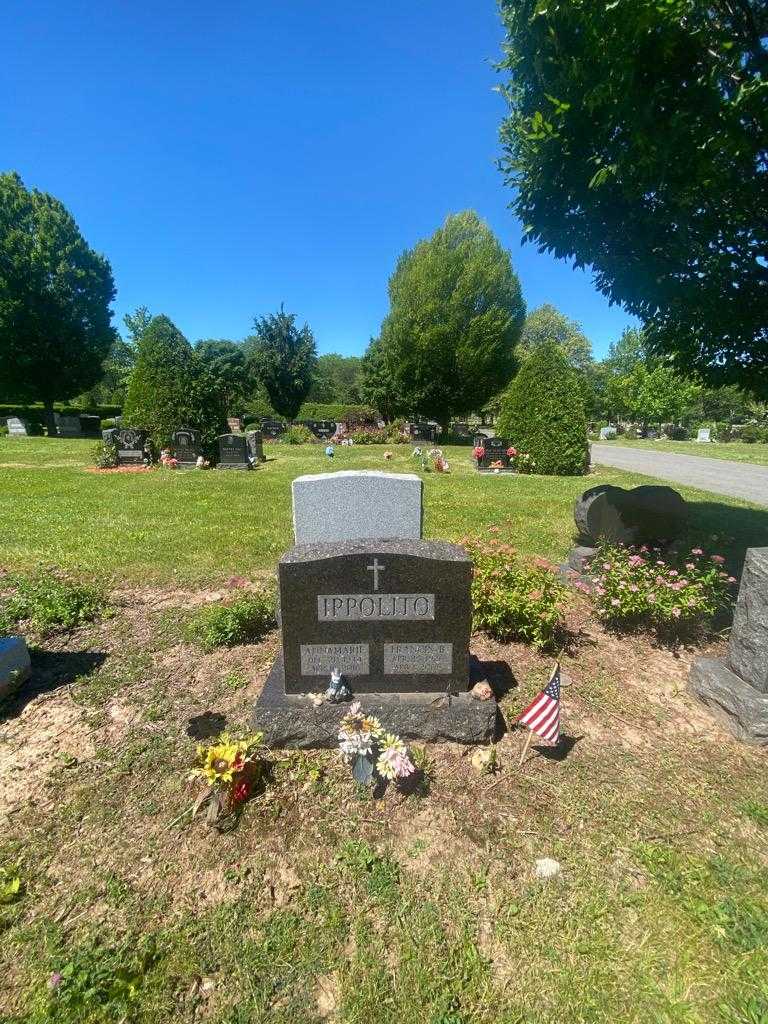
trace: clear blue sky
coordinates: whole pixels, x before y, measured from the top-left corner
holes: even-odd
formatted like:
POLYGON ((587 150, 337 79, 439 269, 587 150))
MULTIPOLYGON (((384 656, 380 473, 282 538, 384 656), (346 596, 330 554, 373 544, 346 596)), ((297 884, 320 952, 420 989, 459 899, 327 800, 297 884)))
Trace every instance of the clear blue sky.
POLYGON ((475 208, 511 251, 529 309, 548 300, 582 323, 600 356, 631 319, 596 293, 589 276, 519 243, 521 227, 507 208, 511 197, 497 169, 498 128, 504 109, 492 63, 500 55, 501 28, 493 0, 393 0, 377 5, 350 0, 187 0, 101 0, 4 0, 0 40, 0 169, 17 169, 27 184, 55 194, 72 211, 90 244, 110 257, 117 286, 116 321, 140 304, 169 315, 192 341, 204 337, 241 338, 249 332, 254 315, 273 311, 281 302, 312 325, 321 352, 360 353, 387 313, 387 281, 400 251, 433 232, 449 212, 475 208))

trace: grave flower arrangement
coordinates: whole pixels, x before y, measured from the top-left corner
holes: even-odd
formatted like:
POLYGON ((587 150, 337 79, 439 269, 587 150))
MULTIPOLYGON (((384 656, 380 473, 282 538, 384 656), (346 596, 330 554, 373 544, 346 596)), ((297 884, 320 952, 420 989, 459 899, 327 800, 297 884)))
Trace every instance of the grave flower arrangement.
POLYGON ((592 561, 589 574, 597 613, 610 626, 650 626, 660 630, 682 631, 702 624, 731 603, 731 588, 738 581, 723 568, 725 558, 717 554, 707 556, 701 548, 693 548, 689 553, 675 558, 663 557, 660 549, 643 546, 639 548, 602 544, 592 561))
POLYGON ((165 450, 161 452, 160 461, 161 465, 167 468, 174 469, 178 466, 178 461, 169 450, 165 450))
POLYGON ((485 457, 486 451, 482 445, 478 445, 473 448, 473 456, 478 462, 485 457))
POLYGON ((208 743, 198 744, 196 751, 196 764, 189 776, 190 781, 202 781, 205 785, 192 806, 191 813, 193 818, 207 805, 206 820, 209 825, 216 825, 229 816, 236 815, 263 775, 263 762, 258 758, 262 748, 263 734, 258 733, 237 737, 224 732, 208 743))
POLYGON ((338 737, 340 753, 345 763, 351 764, 353 779, 363 785, 375 784, 380 779, 395 782, 406 778, 414 773, 415 767, 401 738, 395 734, 386 732, 377 717, 363 715, 360 702, 355 701, 341 720, 338 737))

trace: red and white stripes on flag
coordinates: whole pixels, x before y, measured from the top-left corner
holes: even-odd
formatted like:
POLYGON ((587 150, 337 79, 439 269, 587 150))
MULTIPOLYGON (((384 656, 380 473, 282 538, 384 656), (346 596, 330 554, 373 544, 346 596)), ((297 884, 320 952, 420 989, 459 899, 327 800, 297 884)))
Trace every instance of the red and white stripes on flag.
POLYGON ((547 685, 518 717, 517 721, 526 725, 533 732, 545 740, 557 743, 560 737, 560 666, 557 662, 547 685))

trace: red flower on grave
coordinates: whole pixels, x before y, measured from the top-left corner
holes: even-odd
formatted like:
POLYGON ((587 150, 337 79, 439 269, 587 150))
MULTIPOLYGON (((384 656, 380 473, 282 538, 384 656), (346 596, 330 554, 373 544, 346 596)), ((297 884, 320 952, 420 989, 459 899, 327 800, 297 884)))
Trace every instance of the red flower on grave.
POLYGON ((480 446, 476 446, 473 450, 474 457, 478 460, 482 459, 485 455, 485 451, 484 447, 480 446))
POLYGON ((518 455, 518 450, 511 445, 506 451, 507 457, 513 458, 518 455))

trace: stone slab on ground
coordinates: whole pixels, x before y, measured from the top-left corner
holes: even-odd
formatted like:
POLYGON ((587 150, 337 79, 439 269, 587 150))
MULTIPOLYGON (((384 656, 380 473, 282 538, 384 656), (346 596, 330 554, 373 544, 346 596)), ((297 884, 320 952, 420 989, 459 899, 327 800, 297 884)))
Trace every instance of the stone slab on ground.
POLYGON ((732 628, 727 663, 735 673, 763 694, 768 694, 768 547, 747 549, 732 628))
POLYGON ((423 481, 415 474, 397 474, 365 470, 353 470, 300 476, 292 482, 294 535, 297 544, 305 544, 376 538, 420 539, 422 535, 422 501, 423 481))
MULTIPOLYGON (((354 696, 360 701, 364 711, 379 718, 386 730, 399 734, 403 738, 432 742, 443 741, 474 745, 490 742, 497 733, 500 717, 496 700, 478 700, 466 692, 459 695, 431 694, 366 693, 354 696)), ((254 728, 264 734, 264 742, 271 748, 325 749, 338 747, 339 724, 349 705, 324 703, 316 707, 307 696, 285 694, 282 654, 276 660, 254 709, 252 721, 254 728)))
POLYGON ((692 663, 687 687, 708 709, 738 740, 752 745, 768 746, 768 694, 759 692, 730 670, 722 660, 701 658, 692 663))
POLYGON ((586 491, 575 501, 574 518, 582 543, 593 544, 602 540, 617 544, 652 544, 672 541, 680 535, 687 521, 688 511, 686 502, 678 492, 667 486, 643 485, 629 490, 611 485, 599 485, 586 491))
POLYGON ((0 699, 12 694, 18 690, 31 674, 31 659, 25 641, 20 637, 6 637, 0 639, 0 699))

